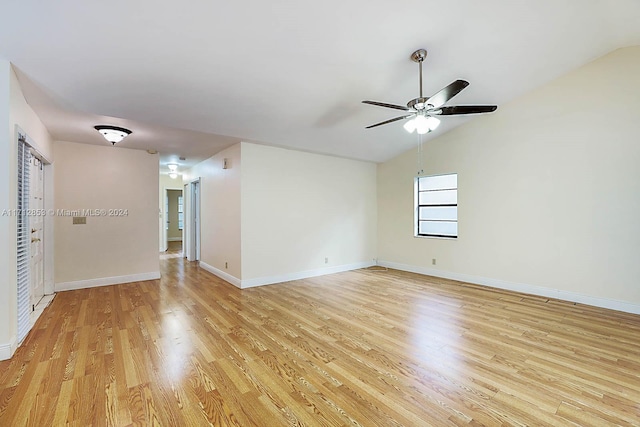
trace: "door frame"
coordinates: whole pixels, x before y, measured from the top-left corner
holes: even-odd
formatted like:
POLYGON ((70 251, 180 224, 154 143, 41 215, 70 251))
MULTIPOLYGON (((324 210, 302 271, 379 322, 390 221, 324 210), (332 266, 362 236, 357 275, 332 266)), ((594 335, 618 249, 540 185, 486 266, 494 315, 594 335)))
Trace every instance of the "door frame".
POLYGON ((196 261, 200 260, 201 232, 201 196, 202 190, 200 177, 188 181, 184 184, 183 199, 184 219, 183 238, 183 247, 184 255, 188 261, 196 261))
MULTIPOLYGON (((31 306, 33 312, 40 301, 45 295, 45 270, 44 266, 45 262, 44 250, 45 236, 45 215, 35 213, 28 216, 30 235, 30 298, 31 306), (38 256, 40 260, 34 269, 34 262, 38 256), (34 253, 34 244, 37 250, 34 253)), ((34 212, 47 212, 44 208, 44 165, 35 149, 30 148, 31 157, 30 161, 29 186, 29 204, 28 209, 34 212)))
MULTIPOLYGON (((163 187, 163 198, 161 219, 162 223, 162 246, 161 251, 163 252, 168 249, 168 236, 167 227, 166 227, 169 214, 167 210, 168 198, 168 191, 173 190, 183 191, 183 204, 184 202, 184 192, 183 188, 179 187, 163 187)), ((183 228, 183 235, 184 233, 184 226, 183 228)), ((184 245, 184 238, 183 243, 184 245)))
POLYGON ((17 124, 15 127, 15 144, 22 137, 30 147, 31 153, 41 161, 43 166, 43 173, 44 185, 43 189, 44 207, 47 214, 44 217, 43 232, 44 240, 43 244, 44 282, 44 295, 50 295, 54 293, 54 233, 53 231, 55 211, 54 206, 54 184, 53 180, 54 166, 50 160, 38 150, 37 145, 17 124))

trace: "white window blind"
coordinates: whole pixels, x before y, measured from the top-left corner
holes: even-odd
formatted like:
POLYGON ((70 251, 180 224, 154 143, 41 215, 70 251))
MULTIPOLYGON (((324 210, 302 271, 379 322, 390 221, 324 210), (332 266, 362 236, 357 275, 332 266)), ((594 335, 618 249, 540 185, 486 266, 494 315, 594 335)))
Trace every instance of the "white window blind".
POLYGON ((415 213, 415 236, 456 238, 458 235, 457 218, 458 220, 457 209, 457 174, 445 174, 447 175, 426 176, 416 178, 415 213))
POLYGON ((184 219, 183 200, 183 196, 178 196, 178 226, 179 230, 182 230, 184 226, 184 219))
POLYGON ((22 342, 30 330, 30 316, 31 312, 30 301, 30 240, 29 219, 27 213, 29 202, 29 177, 31 153, 30 148, 22 136, 18 143, 18 187, 17 216, 17 307, 18 318, 17 320, 18 330, 18 343, 22 342))

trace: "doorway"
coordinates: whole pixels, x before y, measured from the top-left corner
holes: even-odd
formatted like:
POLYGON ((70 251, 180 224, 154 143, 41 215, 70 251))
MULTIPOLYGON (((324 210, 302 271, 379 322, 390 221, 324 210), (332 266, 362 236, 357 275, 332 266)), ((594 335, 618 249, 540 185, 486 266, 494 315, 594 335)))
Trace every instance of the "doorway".
POLYGON ((17 243, 17 342, 21 343, 43 310, 53 298, 53 230, 52 175, 52 164, 34 148, 34 142, 16 125, 17 147, 17 207, 16 211, 17 243))
POLYGON ((164 231, 163 229, 165 251, 176 252, 181 252, 183 249, 184 212, 184 198, 182 189, 172 189, 166 188, 164 195, 164 231))

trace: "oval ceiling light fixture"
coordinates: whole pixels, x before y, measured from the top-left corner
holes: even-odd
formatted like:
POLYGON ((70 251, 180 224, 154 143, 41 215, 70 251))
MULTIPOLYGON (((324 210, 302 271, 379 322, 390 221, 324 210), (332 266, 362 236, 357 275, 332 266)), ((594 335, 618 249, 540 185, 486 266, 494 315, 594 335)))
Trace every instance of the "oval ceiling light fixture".
POLYGON ((108 141, 112 143, 112 145, 123 140, 127 136, 133 132, 128 129, 120 127, 107 125, 98 125, 93 127, 108 141))

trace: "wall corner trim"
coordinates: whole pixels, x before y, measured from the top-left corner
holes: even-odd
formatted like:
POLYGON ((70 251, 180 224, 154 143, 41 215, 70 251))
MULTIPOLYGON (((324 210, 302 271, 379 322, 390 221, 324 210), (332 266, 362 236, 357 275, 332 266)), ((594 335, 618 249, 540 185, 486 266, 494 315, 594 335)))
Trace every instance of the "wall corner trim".
POLYGON ((372 263, 374 262, 366 261, 323 268, 296 272, 272 276, 268 276, 242 280, 240 286, 242 289, 272 284, 285 282, 330 274, 338 273, 353 270, 370 267, 376 264, 372 263))
POLYGON ((241 280, 235 277, 204 262, 199 260, 199 266, 210 273, 222 279, 239 288, 242 288, 241 284, 241 280))
POLYGON ((490 287, 518 292, 551 298, 619 311, 634 314, 640 314, 640 305, 624 301, 610 299, 598 297, 557 289, 521 283, 511 282, 502 280, 440 270, 388 261, 379 260, 378 265, 389 268, 431 276, 486 286, 490 287))
POLYGON ((11 358, 15 352, 17 348, 16 337, 12 337, 11 342, 7 343, 0 344, 0 361, 7 360, 11 358))
POLYGON ((129 275, 108 277, 76 281, 55 283, 55 292, 88 288, 120 284, 134 282, 160 279, 161 276, 159 271, 153 271, 155 272, 141 273, 129 275))
POLYGON ((242 280, 228 274, 200 260, 199 265, 205 270, 241 289, 245 289, 253 287, 268 285, 319 276, 370 267, 376 264, 370 262, 363 262, 341 265, 337 266, 278 275, 274 276, 268 276, 242 280))

